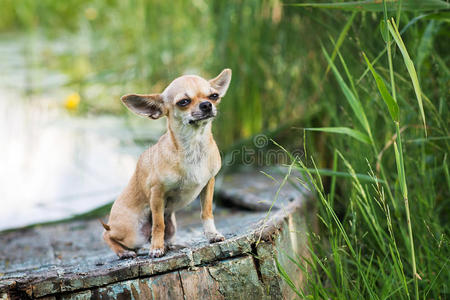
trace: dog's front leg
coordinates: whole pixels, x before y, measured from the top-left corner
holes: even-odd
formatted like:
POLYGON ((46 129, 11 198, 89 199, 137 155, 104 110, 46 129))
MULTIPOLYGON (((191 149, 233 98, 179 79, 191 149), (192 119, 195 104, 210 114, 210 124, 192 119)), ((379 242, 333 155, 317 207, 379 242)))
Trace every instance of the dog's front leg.
POLYGON ((217 231, 214 222, 213 214, 212 209, 212 205, 215 179, 212 177, 202 191, 200 196, 201 204, 201 216, 203 225, 204 233, 209 242, 213 243, 225 240, 225 237, 217 231))
POLYGON ((165 251, 164 244, 164 233, 165 229, 164 216, 164 193, 163 188, 159 186, 154 186, 151 190, 150 204, 152 217, 152 227, 151 248, 149 252, 149 257, 159 257, 163 256, 165 251))

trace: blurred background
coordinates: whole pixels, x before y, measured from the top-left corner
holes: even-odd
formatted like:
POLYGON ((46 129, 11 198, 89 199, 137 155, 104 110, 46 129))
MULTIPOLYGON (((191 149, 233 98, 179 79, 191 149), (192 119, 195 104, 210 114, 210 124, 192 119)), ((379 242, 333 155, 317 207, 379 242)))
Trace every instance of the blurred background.
MULTIPOLYGON (((308 279, 310 291, 319 297, 336 299, 367 298, 374 291, 387 298, 409 299, 413 292, 412 281, 420 288, 423 298, 445 299, 449 292, 450 273, 446 267, 450 256, 448 223, 450 191, 449 158, 450 26, 449 1, 419 0, 387 1, 385 12, 382 1, 315 3, 305 5, 304 1, 252 0, 213 0, 171 1, 149 0, 0 0, 0 230, 77 216, 108 205, 118 194, 133 172, 138 155, 165 131, 165 120, 152 121, 132 115, 120 102, 120 96, 127 93, 160 93, 170 81, 181 74, 196 74, 211 79, 226 67, 233 69, 232 82, 213 129, 224 161, 222 172, 230 172, 248 162, 245 157, 231 154, 244 149, 255 149, 263 155, 282 146, 299 158, 295 165, 301 171, 312 170, 318 202, 319 234, 309 238, 314 252, 310 264, 320 272, 308 279), (368 66, 361 52, 367 56, 399 107, 399 119, 394 122, 368 66), (413 66, 406 67, 408 60, 387 30, 386 19, 395 19, 413 66), (405 199, 405 189, 409 192, 411 223, 405 199), (395 141, 403 143, 396 161, 395 141), (420 102, 413 87, 420 81, 420 102), (262 136, 265 142, 259 144, 255 138, 262 136), (417 72, 417 81, 410 73, 417 72)), ((292 162, 288 155, 253 160, 253 167, 292 162)))

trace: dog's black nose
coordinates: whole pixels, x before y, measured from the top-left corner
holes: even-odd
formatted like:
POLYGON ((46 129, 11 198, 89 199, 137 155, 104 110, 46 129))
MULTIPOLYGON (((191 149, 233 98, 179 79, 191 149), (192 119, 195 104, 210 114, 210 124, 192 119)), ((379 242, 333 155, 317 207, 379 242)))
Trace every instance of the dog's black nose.
POLYGON ((212 110, 212 106, 211 102, 207 101, 203 101, 205 102, 201 102, 199 106, 200 110, 204 112, 210 112, 212 110))

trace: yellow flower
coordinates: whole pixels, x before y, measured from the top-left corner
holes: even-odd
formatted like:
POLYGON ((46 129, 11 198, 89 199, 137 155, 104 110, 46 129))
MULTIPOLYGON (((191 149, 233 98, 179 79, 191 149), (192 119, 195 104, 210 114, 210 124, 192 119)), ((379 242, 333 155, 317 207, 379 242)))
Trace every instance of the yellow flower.
POLYGON ((88 20, 92 20, 96 19, 98 14, 96 9, 91 7, 89 7, 85 9, 85 15, 88 20))
POLYGON ((77 93, 72 93, 66 97, 64 104, 66 109, 70 111, 74 111, 77 110, 81 99, 79 94, 77 93))

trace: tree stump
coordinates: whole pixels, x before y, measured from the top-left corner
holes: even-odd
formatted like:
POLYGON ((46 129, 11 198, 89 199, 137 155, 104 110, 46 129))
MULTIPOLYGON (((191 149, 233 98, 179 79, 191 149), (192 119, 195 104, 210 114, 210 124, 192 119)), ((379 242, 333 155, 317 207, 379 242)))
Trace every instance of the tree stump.
POLYGON ((271 179, 259 172, 246 171, 230 176, 226 176, 218 186, 216 199, 220 198, 223 205, 216 205, 215 216, 217 228, 225 235, 226 241, 209 245, 202 234, 199 205, 195 203, 177 214, 178 226, 177 241, 186 245, 185 249, 171 250, 162 258, 148 258, 146 248, 139 250, 137 259, 119 260, 104 243, 101 237, 102 227, 98 220, 78 221, 0 233, 0 299, 221 299, 290 299, 296 295, 282 279, 277 270, 277 260, 298 288, 302 287, 304 275, 299 267, 290 261, 289 257, 300 260, 309 254, 306 250, 307 218, 316 216, 308 202, 306 193, 288 182, 277 192, 283 179, 281 175, 271 179))

